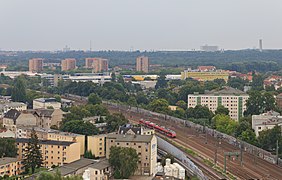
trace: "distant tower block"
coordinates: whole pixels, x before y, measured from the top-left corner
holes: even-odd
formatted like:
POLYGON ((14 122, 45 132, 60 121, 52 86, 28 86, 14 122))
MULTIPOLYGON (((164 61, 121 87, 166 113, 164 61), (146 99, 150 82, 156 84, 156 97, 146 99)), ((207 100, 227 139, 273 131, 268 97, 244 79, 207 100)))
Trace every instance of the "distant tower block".
POLYGON ((261 53, 263 50, 263 44, 261 43, 263 43, 261 38, 260 40, 259 38, 259 49, 261 53))

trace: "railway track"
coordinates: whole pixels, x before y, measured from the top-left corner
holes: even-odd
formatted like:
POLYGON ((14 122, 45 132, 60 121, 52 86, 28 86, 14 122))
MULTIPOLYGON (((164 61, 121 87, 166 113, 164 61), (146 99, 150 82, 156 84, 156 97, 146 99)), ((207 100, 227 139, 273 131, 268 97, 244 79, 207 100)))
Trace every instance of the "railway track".
MULTIPOLYGON (((141 118, 166 126, 173 130, 177 133, 177 138, 174 140, 180 143, 184 146, 188 148, 193 150, 202 156, 211 160, 213 160, 215 156, 215 151, 217 140, 213 137, 208 135, 206 139, 205 135, 198 132, 194 129, 190 128, 168 121, 164 121, 164 119, 153 117, 140 116, 140 114, 135 113, 131 113, 122 109, 115 109, 111 107, 108 107, 110 111, 123 113, 128 119, 132 119, 137 120, 141 118)), ((256 163, 254 163, 254 156, 244 151, 243 156, 243 166, 241 166, 239 161, 233 160, 227 160, 227 171, 231 173, 235 177, 238 179, 263 179, 278 180, 282 179, 282 168, 261 159, 256 158, 256 163)), ((240 151, 239 149, 231 145, 226 142, 222 141, 218 148, 218 159, 217 163, 223 170, 224 162, 224 152, 229 152, 240 151)))

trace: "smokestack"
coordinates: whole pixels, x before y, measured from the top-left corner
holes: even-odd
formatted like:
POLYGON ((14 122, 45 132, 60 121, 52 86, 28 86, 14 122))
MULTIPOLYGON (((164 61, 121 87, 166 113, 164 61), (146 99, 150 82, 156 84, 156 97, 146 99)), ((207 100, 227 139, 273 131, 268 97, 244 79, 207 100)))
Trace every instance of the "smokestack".
POLYGON ((261 38, 260 40, 259 38, 259 50, 261 53, 263 49, 262 44, 263 43, 261 38))

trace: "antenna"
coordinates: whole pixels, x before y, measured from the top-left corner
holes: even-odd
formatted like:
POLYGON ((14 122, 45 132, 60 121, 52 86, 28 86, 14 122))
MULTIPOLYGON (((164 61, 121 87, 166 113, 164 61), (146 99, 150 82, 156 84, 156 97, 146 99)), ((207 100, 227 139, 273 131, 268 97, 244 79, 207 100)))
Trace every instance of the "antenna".
POLYGON ((90 39, 90 53, 92 50, 92 41, 90 39))

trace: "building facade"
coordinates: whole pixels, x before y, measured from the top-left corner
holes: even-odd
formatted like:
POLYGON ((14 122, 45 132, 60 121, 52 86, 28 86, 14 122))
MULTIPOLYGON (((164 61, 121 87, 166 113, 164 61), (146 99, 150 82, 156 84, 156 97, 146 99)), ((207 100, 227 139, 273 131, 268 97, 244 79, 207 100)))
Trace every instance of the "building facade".
POLYGON ((198 71, 194 71, 186 70, 183 72, 181 72, 181 79, 184 80, 188 78, 191 78, 200 81, 212 81, 216 79, 222 79, 226 81, 227 82, 229 77, 229 73, 225 71, 202 71, 204 72, 198 71))
POLYGON ((76 59, 68 58, 70 59, 65 59, 61 61, 61 70, 64 71, 72 70, 76 69, 76 59))
POLYGON ((153 135, 134 135, 112 134, 108 134, 106 138, 106 158, 108 159, 110 155, 110 148, 113 146, 126 147, 130 147, 136 150, 137 153, 139 157, 138 168, 135 173, 135 175, 155 175, 156 173, 157 161, 157 138, 153 135))
POLYGON ((34 99, 33 102, 33 109, 40 109, 42 108, 47 109, 49 107, 53 107, 55 109, 60 109, 61 107, 61 103, 56 101, 56 99, 54 98, 37 98, 39 99, 34 99))
MULTIPOLYGON (((50 168, 55 165, 56 166, 62 166, 63 164, 67 164, 76 161, 80 159, 80 147, 79 143, 75 142, 60 141, 46 140, 39 140, 40 151, 41 151, 43 159, 43 167, 50 168)), ((16 140, 18 151, 18 157, 21 161, 24 157, 25 152, 25 148, 27 147, 29 140, 30 139, 21 138, 17 138, 16 140)))
POLYGON ((6 176, 5 175, 9 177, 12 176, 16 176, 23 172, 23 170, 22 166, 21 161, 17 160, 17 158, 5 157, 4 158, 0 158, 0 177, 6 176))
POLYGON ((5 103, 0 103, 0 115, 2 116, 10 110, 13 109, 15 109, 19 111, 23 111, 27 110, 27 105, 23 103, 17 102, 3 102, 5 103))
POLYGON ((102 134, 100 135, 88 136, 87 139, 88 151, 91 151, 94 156, 97 157, 102 158, 100 157, 105 157, 106 155, 105 153, 106 149, 105 147, 106 143, 105 144, 106 135, 102 134))
POLYGON ((249 96, 249 95, 242 91, 229 87, 224 87, 224 88, 218 91, 211 91, 204 94, 200 94, 196 93, 188 95, 188 108, 192 107, 193 108, 197 105, 207 106, 212 112, 215 112, 218 106, 222 105, 229 110, 229 115, 232 119, 237 120, 239 120, 242 116, 243 118, 243 114, 246 109, 246 101, 248 100, 249 96))
POLYGON ((104 72, 108 71, 108 59, 98 58, 86 58, 85 61, 85 67, 88 68, 93 68, 93 72, 96 73, 100 72, 104 72))
POLYGON ((147 73, 149 72, 149 58, 144 56, 140 56, 142 57, 137 57, 136 60, 136 71, 141 71, 147 73))
POLYGON ((32 72, 41 72, 43 69, 43 59, 41 58, 32 58, 34 59, 30 59, 29 62, 29 71, 32 72))

